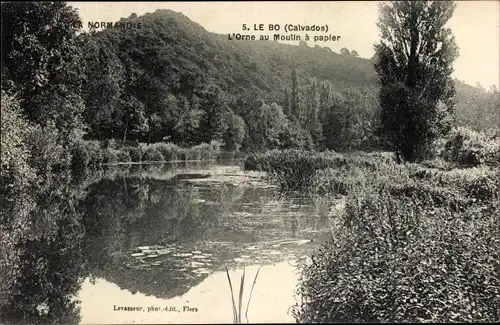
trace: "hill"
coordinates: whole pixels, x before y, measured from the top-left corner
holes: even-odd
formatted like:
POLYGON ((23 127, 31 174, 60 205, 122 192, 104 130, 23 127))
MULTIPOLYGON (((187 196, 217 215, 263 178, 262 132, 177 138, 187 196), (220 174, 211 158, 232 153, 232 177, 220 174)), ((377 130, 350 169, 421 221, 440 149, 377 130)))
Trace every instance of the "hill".
MULTIPOLYGON (((238 138, 229 142, 245 142, 239 138, 247 139, 253 125, 252 112, 266 103, 277 103, 280 107, 276 112, 278 117, 280 108, 290 123, 299 113, 290 111, 288 95, 292 92, 292 70, 296 69, 300 101, 304 115, 311 110, 307 101, 309 87, 315 91, 313 98, 320 96, 314 88, 319 88, 321 82, 327 81, 330 98, 342 93, 350 94, 341 103, 350 102, 355 109, 370 111, 368 118, 373 120, 377 107, 377 77, 371 60, 334 53, 330 49, 318 46, 310 47, 303 41, 297 46, 284 44, 273 41, 246 41, 228 40, 228 36, 211 33, 182 14, 169 10, 159 10, 139 17, 134 14, 119 21, 124 22, 141 22, 142 28, 130 29, 107 29, 87 35, 88 40, 85 51, 88 66, 86 96, 88 110, 87 123, 90 127, 90 133, 97 137, 146 140, 151 141, 165 140, 192 144, 215 139, 228 141, 228 137, 238 138), (363 103, 348 98, 364 98, 363 103), (311 79, 317 80, 317 85, 312 87, 311 79)), ((456 81, 458 102, 456 112, 458 123, 477 129, 491 128, 498 124, 494 97, 490 98, 492 93, 456 81)), ((316 114, 322 115, 320 106, 316 114)))

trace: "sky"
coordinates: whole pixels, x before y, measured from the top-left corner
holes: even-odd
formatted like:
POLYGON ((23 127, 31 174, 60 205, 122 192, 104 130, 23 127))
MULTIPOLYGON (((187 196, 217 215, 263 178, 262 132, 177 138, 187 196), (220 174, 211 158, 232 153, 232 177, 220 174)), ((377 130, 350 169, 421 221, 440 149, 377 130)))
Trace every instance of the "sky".
MULTIPOLYGON (((78 8, 85 30, 89 22, 114 22, 133 13, 140 15, 160 9, 169 9, 180 12, 209 31, 221 34, 237 33, 264 34, 275 34, 268 31, 268 24, 279 24, 282 34, 286 24, 299 25, 313 25, 328 26, 328 32, 307 33, 310 36, 330 35, 341 36, 340 40, 327 42, 306 42, 311 46, 318 45, 323 47, 328 46, 335 52, 339 53, 342 47, 357 51, 360 57, 371 58, 374 53, 373 45, 379 41, 379 32, 376 24, 378 17, 378 1, 320 1, 268 2, 237 1, 233 2, 70 2, 73 7, 78 8), (242 32, 242 23, 253 29, 254 24, 264 24, 265 32, 250 31, 242 32)), ((488 89, 492 85, 500 86, 500 34, 499 29, 500 1, 456 1, 457 8, 447 25, 455 35, 455 40, 460 50, 460 56, 454 63, 454 77, 471 85, 479 83, 488 89)), ((304 39, 306 32, 298 32, 304 39)))

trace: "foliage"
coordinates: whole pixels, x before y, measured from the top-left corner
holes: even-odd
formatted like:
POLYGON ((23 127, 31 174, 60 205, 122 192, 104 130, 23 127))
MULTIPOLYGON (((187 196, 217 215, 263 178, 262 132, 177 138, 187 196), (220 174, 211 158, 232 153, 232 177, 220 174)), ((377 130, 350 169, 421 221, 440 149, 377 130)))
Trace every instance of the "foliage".
MULTIPOLYGON (((233 319, 233 323, 237 324, 241 324, 242 314, 242 308, 244 288, 245 273, 245 269, 243 269, 243 273, 241 277, 240 287, 239 291, 238 308, 235 301, 233 290, 232 283, 228 268, 226 266, 226 273, 228 280, 229 285, 231 292, 232 303, 233 319)), ((248 311, 251 300, 252 293, 259 273, 260 271, 260 267, 257 271, 252 285, 245 312, 245 316, 248 323, 248 311)))
MULTIPOLYGON (((338 154, 332 151, 318 152, 303 150, 291 150, 273 150, 262 153, 255 153, 247 155, 243 165, 246 170, 259 170, 268 172, 271 177, 280 185, 281 189, 285 191, 318 192, 325 187, 329 188, 331 186, 318 183, 332 179, 323 177, 331 172, 347 177, 346 170, 358 168, 367 171, 388 172, 394 169, 394 161, 391 157, 378 153, 366 153, 360 152, 349 155, 338 154)), ((361 176, 357 175, 354 178, 361 176)))
POLYGON ((456 80, 455 85, 457 92, 457 105, 455 111, 455 119, 458 126, 469 128, 476 131, 481 131, 486 133, 492 131, 498 132, 500 124, 500 115, 498 112, 498 107, 500 107, 500 93, 497 87, 493 85, 488 91, 481 87, 473 87, 462 82, 456 80))
POLYGON ((425 156, 428 146, 436 139, 447 132, 451 126, 450 113, 454 104, 455 89, 451 78, 452 64, 458 53, 451 31, 444 26, 451 17, 455 6, 452 2, 428 1, 416 2, 403 1, 382 5, 378 26, 381 31, 382 41, 375 46, 377 59, 375 66, 380 82, 380 102, 382 110, 381 120, 383 133, 387 136, 395 151, 408 161, 414 161, 425 156))
POLYGON ((74 171, 81 170, 85 170, 88 166, 91 160, 90 151, 88 147, 84 141, 80 140, 74 142, 71 150, 71 156, 72 160, 71 162, 71 166, 74 171))
MULTIPOLYGON (((29 154, 25 142, 30 131, 30 127, 28 123, 21 114, 19 103, 16 98, 7 94, 2 89, 1 100, 1 128, 2 132, 1 141, 1 162, 2 174, 6 175, 11 173, 19 175, 14 177, 21 177, 20 181, 25 181, 26 179, 23 180, 23 174, 30 174, 30 168, 28 164, 29 154)), ((8 186, 7 184, 2 182, 3 186, 8 186)))
POLYGON ((103 150, 103 161, 101 161, 105 164, 112 164, 118 162, 118 157, 120 150, 117 150, 109 147, 104 149, 103 150))
POLYGON ((35 125, 27 137, 26 144, 30 154, 29 164, 35 169, 37 174, 41 176, 46 177, 53 172, 66 167, 70 164, 69 157, 63 146, 63 141, 61 139, 57 129, 53 123, 43 127, 35 125))
POLYGON ((461 212, 452 212, 444 207, 436 207, 425 200, 397 196, 382 192, 368 192, 361 196, 350 196, 346 204, 345 213, 338 216, 332 240, 323 246, 313 257, 312 265, 304 267, 299 291, 302 296, 302 303, 296 307, 296 318, 302 322, 446 322, 450 321, 477 322, 491 322, 498 321, 499 288, 497 251, 499 247, 498 237, 495 233, 498 226, 498 220, 492 212, 498 208, 498 201, 490 201, 485 209, 471 209, 461 212))
POLYGON ((103 151, 99 142, 97 141, 85 141, 85 147, 86 147, 89 154, 89 167, 95 168, 99 167, 104 160, 104 156, 103 151))
MULTIPOLYGON (((0 116, 2 133, 0 138, 1 142, 0 159, 0 230, 0 247, 0 283, 10 283, 13 274, 2 271, 8 268, 9 261, 15 264, 18 259, 13 252, 13 247, 22 235, 21 229, 26 226, 33 199, 30 194, 30 190, 37 180, 35 172, 30 165, 30 153, 26 144, 27 138, 30 132, 29 123, 22 117, 19 103, 17 99, 7 94, 2 89, 1 104, 1 112, 0 116)), ((2 290, 0 290, 0 296, 2 296, 2 290)))
POLYGON ((458 167, 471 167, 483 165, 497 166, 500 160, 500 151, 498 134, 490 138, 482 132, 477 132, 461 127, 459 127, 452 130, 444 140, 442 151, 440 153, 444 160, 455 163, 458 167))
POLYGON ((163 160, 168 161, 175 161, 179 159, 181 148, 180 148, 174 144, 170 143, 154 143, 156 144, 152 144, 148 147, 153 147, 157 149, 162 154, 163 160))
POLYGON ((158 147, 154 146, 148 146, 144 148, 142 159, 144 161, 164 161, 164 158, 161 151, 160 151, 158 147))
MULTIPOLYGON (((311 181, 297 183, 300 188, 320 195, 347 196, 345 208, 331 218, 332 240, 324 244, 313 257, 311 264, 304 266, 298 288, 302 301, 294 308, 298 322, 399 322, 498 321, 497 309, 500 286, 497 275, 498 265, 497 253, 500 243, 497 236, 500 183, 496 170, 485 165, 467 170, 460 169, 446 170, 425 167, 419 164, 396 165, 393 157, 378 153, 358 153, 347 155, 317 153, 307 155, 315 164, 309 164, 309 169, 316 169, 311 181)), ((280 169, 280 164, 275 163, 277 155, 268 153, 264 160, 252 155, 247 161, 247 168, 280 169)), ((303 157, 297 157, 295 166, 304 168, 303 157)), ((289 184, 278 183, 284 188, 289 184)), ((277 173, 270 171, 272 178, 277 173)))
POLYGON ((142 151, 140 147, 127 147, 129 148, 125 148, 125 150, 128 150, 130 158, 132 162, 140 162, 142 158, 142 151))
POLYGON ((82 82, 84 66, 81 62, 81 45, 77 33, 82 25, 81 20, 76 10, 63 2, 48 3, 40 2, 30 2, 12 3, 2 3, 2 26, 8 26, 2 34, 2 77, 2 89, 7 90, 12 93, 17 93, 22 100, 21 109, 29 121, 34 122, 43 127, 53 124, 63 136, 61 140, 68 140, 74 129, 80 127, 80 118, 84 107, 79 93, 82 82))

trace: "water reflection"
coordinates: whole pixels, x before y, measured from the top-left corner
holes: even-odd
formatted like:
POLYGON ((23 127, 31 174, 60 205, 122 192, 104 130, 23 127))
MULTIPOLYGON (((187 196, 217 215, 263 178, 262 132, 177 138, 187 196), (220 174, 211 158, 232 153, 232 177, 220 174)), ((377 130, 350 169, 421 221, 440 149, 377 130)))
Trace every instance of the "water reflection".
MULTIPOLYGON (((10 222, 19 236, 11 241, 7 247, 1 247, 7 251, 2 256, 0 273, 9 275, 1 284, 0 310, 2 322, 8 324, 48 324, 53 323, 76 324, 80 323, 80 314, 78 303, 73 298, 78 292, 85 275, 85 259, 82 253, 82 243, 84 235, 84 229, 81 223, 82 215, 75 208, 75 202, 80 199, 83 192, 80 188, 70 183, 71 179, 70 175, 59 175, 58 179, 48 179, 29 195, 30 212, 25 219, 19 221, 14 214, 10 220, 3 220, 3 226, 10 222)), ((11 236, 12 232, 2 234, 3 239, 11 236)))
MULTIPOLYGON (((92 323, 90 314, 107 317, 91 310, 98 298, 120 301, 129 295, 168 300, 191 295, 200 307, 210 306, 209 302, 231 298, 226 290, 217 291, 218 281, 223 281, 220 273, 226 265, 233 269, 280 263, 306 254, 324 237, 332 202, 323 198, 283 198, 259 173, 244 173, 236 164, 220 164, 128 166, 108 170, 99 174, 53 179, 33 194, 34 199, 29 226, 12 251, 11 257, 0 271, 8 271, 12 281, 2 285, 1 296, 2 323, 92 323), (204 287, 212 292, 199 296, 204 287)), ((260 288, 275 297, 283 290, 277 287, 277 281, 265 280, 271 283, 260 288)), ((115 322, 133 319, 126 313, 116 313, 108 318, 115 322)), ((220 305, 231 321, 231 303, 220 305)), ((202 321, 219 321, 206 314, 198 314, 202 321)), ((294 284, 289 284, 288 288, 293 291, 294 284)), ((171 322, 162 317, 160 322, 171 322)), ((149 317, 147 322, 156 322, 149 317)))

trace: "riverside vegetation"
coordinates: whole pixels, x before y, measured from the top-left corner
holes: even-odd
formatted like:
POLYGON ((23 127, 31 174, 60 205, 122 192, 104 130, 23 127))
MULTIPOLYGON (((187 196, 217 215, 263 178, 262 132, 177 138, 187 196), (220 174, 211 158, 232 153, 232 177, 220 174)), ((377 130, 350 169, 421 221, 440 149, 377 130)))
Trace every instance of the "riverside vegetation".
MULTIPOLYGON (((303 301, 293 309, 299 322, 352 322, 493 321, 498 320, 500 284, 498 279, 500 242, 498 235, 499 223, 498 213, 499 191, 498 165, 499 157, 498 138, 490 139, 489 143, 458 145, 455 136, 445 142, 441 158, 417 164, 398 165, 390 154, 375 153, 339 154, 334 152, 313 154, 301 151, 277 151, 248 156, 245 163, 245 168, 267 171, 272 179, 285 191, 298 191, 318 196, 345 197, 345 205, 342 211, 332 218, 331 239, 315 253, 311 264, 302 268, 302 278, 297 291, 303 301)), ((457 129, 457 138, 463 136, 457 129)))

